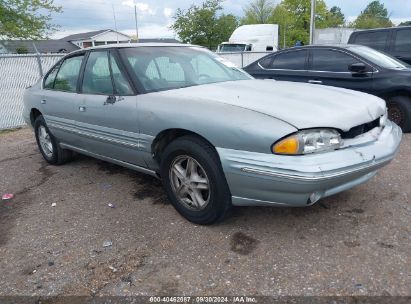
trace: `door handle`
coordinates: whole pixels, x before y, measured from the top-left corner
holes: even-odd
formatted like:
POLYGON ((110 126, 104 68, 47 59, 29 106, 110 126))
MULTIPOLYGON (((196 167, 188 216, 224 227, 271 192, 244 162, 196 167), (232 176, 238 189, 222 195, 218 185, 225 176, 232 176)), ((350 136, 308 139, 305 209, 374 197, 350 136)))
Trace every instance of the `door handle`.
POLYGON ((79 111, 81 112, 85 112, 86 111, 86 107, 84 106, 79 106, 79 111))
POLYGON ((308 83, 315 84, 322 84, 323 82, 319 80, 309 80, 308 83))
POLYGON ((46 104, 46 99, 42 99, 41 102, 41 104, 46 104))

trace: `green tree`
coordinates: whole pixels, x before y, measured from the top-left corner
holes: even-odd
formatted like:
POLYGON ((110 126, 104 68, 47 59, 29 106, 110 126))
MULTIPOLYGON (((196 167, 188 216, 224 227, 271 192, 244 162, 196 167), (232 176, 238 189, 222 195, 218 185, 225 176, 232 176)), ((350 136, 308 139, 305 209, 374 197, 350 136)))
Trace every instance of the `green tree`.
POLYGON ((384 5, 379 0, 375 0, 368 4, 364 11, 362 11, 355 21, 350 24, 350 26, 355 28, 362 29, 368 29, 384 27, 392 27, 393 25, 392 21, 390 20, 388 12, 384 5))
POLYGON ((56 30, 57 26, 51 23, 51 13, 58 13, 62 11, 61 7, 54 4, 54 0, 0 0, 0 37, 9 38, 37 39, 46 37, 56 30))
POLYGON ((327 19, 328 27, 339 27, 344 25, 345 23, 345 16, 342 12, 340 7, 334 6, 330 9, 327 19))
POLYGON ((243 24, 264 24, 268 23, 273 13, 274 9, 274 4, 269 0, 253 0, 255 1, 250 4, 244 8, 244 16, 241 22, 243 24))
MULTIPOLYGON (((284 38, 284 31, 286 38, 286 46, 293 46, 297 40, 303 41, 305 44, 309 44, 309 34, 311 14, 311 0, 283 0, 274 10, 271 18, 270 19, 270 23, 280 24, 280 39, 283 44, 284 38)), ((328 27, 328 20, 329 12, 324 0, 316 0, 316 28, 324 28, 328 27)))
POLYGON ((199 6, 193 4, 186 10, 178 9, 174 17, 174 22, 171 27, 178 35, 183 42, 205 46, 213 50, 222 42, 227 41, 232 33, 238 27, 238 21, 236 17, 232 15, 219 14, 222 9, 221 5, 223 0, 207 0, 199 6))
POLYGON ((277 5, 273 10, 272 16, 270 18, 269 23, 276 24, 280 25, 279 26, 279 46, 285 47, 284 46, 284 37, 286 37, 286 45, 291 45, 290 43, 291 39, 287 39, 288 38, 289 38, 287 34, 288 30, 291 29, 293 22, 292 16, 291 15, 286 9, 283 5, 277 5))
POLYGON ((402 22, 398 25, 401 26, 411 26, 411 21, 404 21, 406 22, 402 22))

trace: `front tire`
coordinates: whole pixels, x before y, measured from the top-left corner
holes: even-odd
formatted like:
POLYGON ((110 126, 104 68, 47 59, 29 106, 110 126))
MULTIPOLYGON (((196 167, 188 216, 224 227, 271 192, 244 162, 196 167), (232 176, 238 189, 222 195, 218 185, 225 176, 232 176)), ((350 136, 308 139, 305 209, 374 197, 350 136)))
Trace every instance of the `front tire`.
POLYGON ((396 97, 390 98, 387 102, 388 113, 389 119, 401 127, 404 133, 408 133, 411 132, 411 98, 403 96, 398 96, 396 97))
POLYGON ((46 123, 42 115, 41 115, 36 118, 34 125, 34 128, 37 144, 41 153, 43 157, 49 164, 56 165, 61 165, 65 163, 71 159, 73 154, 72 151, 67 150, 60 147, 48 128, 46 123))
POLYGON ((170 143, 166 148, 163 154, 161 165, 161 175, 166 193, 170 201, 178 212, 185 218, 194 223, 204 225, 211 224, 224 218, 231 206, 231 196, 219 158, 214 148, 209 144, 201 139, 194 136, 183 136, 170 143))

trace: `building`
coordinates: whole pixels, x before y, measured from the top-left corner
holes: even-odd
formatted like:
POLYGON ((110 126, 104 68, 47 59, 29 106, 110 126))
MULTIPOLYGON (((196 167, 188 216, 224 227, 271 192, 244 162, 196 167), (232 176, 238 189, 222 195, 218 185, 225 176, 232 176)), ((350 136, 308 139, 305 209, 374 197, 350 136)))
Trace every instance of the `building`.
POLYGON ((108 29, 104 30, 97 31, 75 34, 59 39, 73 44, 80 48, 84 48, 89 47, 101 45, 121 43, 129 43, 132 41, 131 37, 125 34, 112 30, 108 29))
MULTIPOLYGON (((67 53, 78 49, 108 44, 127 43, 137 42, 127 35, 123 33, 109 29, 101 30, 70 35, 60 39, 48 40, 0 40, 0 54, 25 53, 36 53, 36 48, 39 53, 67 53)), ((157 39, 140 39, 139 42, 179 43, 177 39, 161 38, 157 39)))

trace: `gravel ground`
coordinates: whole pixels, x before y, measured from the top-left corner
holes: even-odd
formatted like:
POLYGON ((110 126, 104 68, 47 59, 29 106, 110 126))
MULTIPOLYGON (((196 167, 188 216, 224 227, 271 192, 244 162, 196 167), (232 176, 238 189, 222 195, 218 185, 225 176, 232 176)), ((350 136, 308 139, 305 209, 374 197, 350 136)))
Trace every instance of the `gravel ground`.
POLYGON ((0 201, 0 295, 228 295, 403 295, 411 295, 411 203, 411 135, 405 135, 400 153, 395 160, 367 184, 324 200, 314 206, 300 209, 282 208, 235 208, 230 217, 221 223, 210 227, 196 226, 181 218, 167 201, 159 180, 104 162, 81 156, 61 167, 50 166, 41 158, 30 129, 0 134, 0 193, 12 192, 16 197, 10 201, 0 201))

